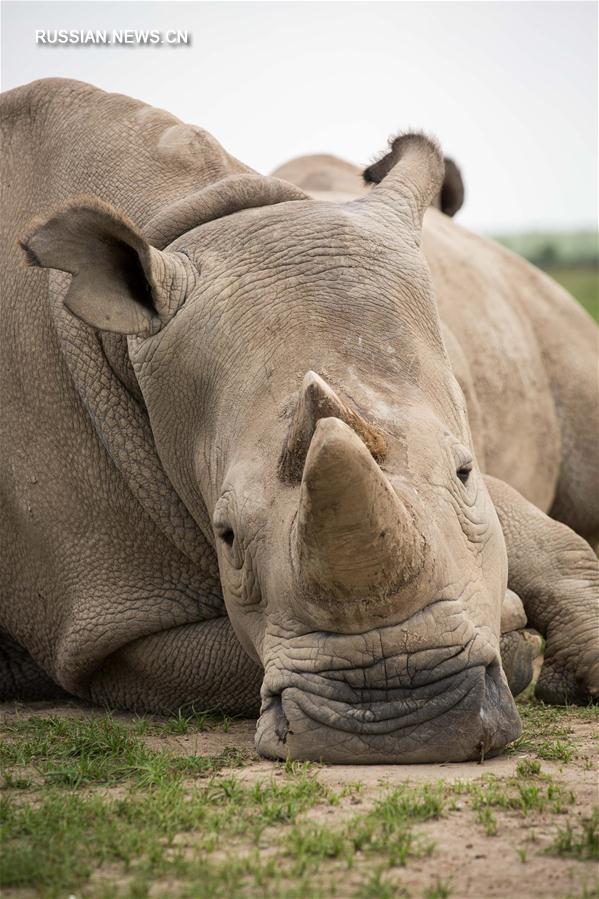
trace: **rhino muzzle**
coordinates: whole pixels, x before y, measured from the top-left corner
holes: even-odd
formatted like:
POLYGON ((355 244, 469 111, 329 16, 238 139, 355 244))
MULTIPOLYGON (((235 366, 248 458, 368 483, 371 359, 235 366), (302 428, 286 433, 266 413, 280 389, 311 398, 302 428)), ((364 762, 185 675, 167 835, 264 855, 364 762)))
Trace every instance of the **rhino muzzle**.
POLYGON ((482 759, 495 755, 520 734, 519 720, 501 676, 499 662, 490 667, 476 666, 426 688, 406 691, 404 695, 396 694, 394 699, 348 703, 327 701, 306 689, 290 686, 265 700, 255 740, 258 752, 268 758, 310 760, 344 764, 457 762, 482 759))
POLYGON ((497 753, 520 734, 520 722, 496 652, 476 632, 464 646, 446 645, 405 652, 404 625, 354 636, 320 634, 301 641, 303 651, 290 647, 285 660, 286 668, 267 668, 262 691, 262 708, 256 736, 257 750, 266 757, 345 763, 407 763, 479 760, 497 753), (351 649, 358 658, 355 667, 348 664, 351 649), (317 666, 297 659, 317 658, 317 666), (312 653, 306 652, 307 644, 311 645, 312 653))

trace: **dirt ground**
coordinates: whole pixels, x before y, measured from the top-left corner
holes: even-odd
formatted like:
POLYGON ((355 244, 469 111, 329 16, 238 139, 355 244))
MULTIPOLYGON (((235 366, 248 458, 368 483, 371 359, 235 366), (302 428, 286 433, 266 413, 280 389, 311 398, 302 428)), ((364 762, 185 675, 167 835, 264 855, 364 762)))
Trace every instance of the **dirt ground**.
MULTIPOLYGON (((547 854, 559 832, 577 830, 599 800, 597 776, 598 718, 567 709, 559 715, 559 731, 566 743, 545 740, 553 734, 535 719, 522 746, 508 754, 479 763, 417 765, 311 766, 309 775, 341 796, 337 804, 317 804, 303 812, 303 820, 336 828, 357 813, 364 814, 392 790, 407 783, 416 787, 443 782, 448 789, 458 787, 442 816, 417 822, 418 835, 435 846, 431 853, 410 859, 405 866, 386 866, 380 893, 357 890, 365 869, 363 863, 349 867, 335 860, 327 864, 328 879, 315 878, 314 896, 399 896, 464 899, 526 899, 530 897, 599 897, 599 871, 595 860, 575 851, 547 854), (525 758, 541 766, 541 775, 571 798, 567 808, 554 807, 525 809, 496 807, 484 820, 469 801, 468 786, 494 779, 513 788, 525 758)), ((216 756, 235 748, 243 755, 243 763, 219 769, 218 778, 232 778, 244 785, 282 781, 288 776, 284 765, 257 758, 253 741, 255 722, 245 720, 211 724, 198 732, 192 725, 183 733, 168 733, 169 728, 159 724, 142 735, 143 742, 152 750, 179 757, 216 756)), ((8 730, 14 722, 43 717, 88 719, 105 717, 103 712, 72 703, 53 705, 43 703, 26 705, 0 704, 0 723, 8 730)), ((177 884, 161 879, 146 895, 177 895, 177 884)), ((44 891, 9 887, 1 893, 3 897, 45 895, 44 891)), ((266 858, 274 845, 267 830, 258 843, 261 854, 266 858)), ((140 719, 118 713, 113 719, 133 729, 140 719)), ((114 874, 111 895, 131 895, 114 874)), ((180 835, 188 853, 194 854, 194 835, 180 835)), ((96 895, 86 889, 69 895, 96 895)), ((311 897, 310 887, 300 895, 311 897)))
MULTIPOLYGON (((398 885, 417 895, 437 878, 448 885, 454 899, 525 899, 529 897, 554 897, 581 896, 595 887, 599 873, 593 862, 584 863, 549 857, 541 852, 552 839, 556 817, 550 813, 535 816, 534 822, 505 815, 496 836, 488 837, 472 815, 457 809, 446 819, 426 822, 417 828, 424 836, 433 840, 436 848, 433 856, 412 862, 396 881, 398 885), (525 863, 518 854, 519 849, 528 848, 525 863)), ((363 810, 388 788, 407 783, 416 784, 478 780, 484 775, 506 778, 515 775, 518 762, 523 758, 535 758, 534 753, 523 752, 487 760, 483 764, 459 763, 410 765, 322 766, 315 774, 322 783, 335 788, 358 782, 362 787, 359 803, 363 810)), ((587 816, 599 800, 597 773, 597 730, 595 725, 572 720, 570 725, 577 756, 566 764, 544 760, 541 768, 576 796, 577 815, 587 816)), ((219 752, 227 745, 253 750, 254 721, 235 722, 228 734, 213 733, 167 738, 170 750, 187 755, 219 752)), ((255 760, 239 771, 221 772, 234 774, 243 782, 252 782, 283 774, 268 760, 255 760)), ((336 807, 323 810, 329 824, 348 811, 355 812, 355 798, 348 808, 336 807)), ((309 815, 316 820, 318 811, 309 815)), ((159 745, 164 738, 154 738, 159 745)))

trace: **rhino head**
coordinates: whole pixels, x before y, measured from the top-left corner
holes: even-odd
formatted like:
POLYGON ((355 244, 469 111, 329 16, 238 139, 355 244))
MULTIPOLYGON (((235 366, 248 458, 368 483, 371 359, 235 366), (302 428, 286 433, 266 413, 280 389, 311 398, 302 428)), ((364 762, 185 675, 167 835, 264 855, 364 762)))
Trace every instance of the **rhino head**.
POLYGON ((31 232, 24 242, 30 261, 74 273, 65 305, 90 325, 129 334, 129 353, 146 404, 157 449, 169 479, 198 523, 210 520, 227 611, 243 647, 265 668, 256 747, 265 756, 345 762, 410 762, 471 759, 496 752, 519 734, 518 716, 502 670, 499 651, 500 612, 507 581, 506 551, 499 523, 474 456, 463 397, 445 352, 429 271, 420 248, 422 216, 443 182, 443 162, 437 147, 422 135, 407 135, 394 145, 395 164, 368 196, 343 204, 312 201, 286 183, 243 174, 166 210, 143 234, 105 203, 77 201, 31 232))

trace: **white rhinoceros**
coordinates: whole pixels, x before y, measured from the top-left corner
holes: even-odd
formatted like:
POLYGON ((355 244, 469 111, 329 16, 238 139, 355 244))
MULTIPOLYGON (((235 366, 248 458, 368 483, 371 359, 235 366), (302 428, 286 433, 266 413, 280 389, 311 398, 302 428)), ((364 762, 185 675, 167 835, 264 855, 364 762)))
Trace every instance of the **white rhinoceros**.
POLYGON ((264 755, 360 762, 468 759, 498 751, 519 733, 518 717, 500 661, 500 616, 508 583, 524 602, 530 623, 548 637, 539 693, 552 701, 584 700, 598 691, 597 561, 587 542, 546 510, 590 538, 599 529, 595 449, 594 325, 565 293, 526 263, 431 211, 421 251, 423 213, 441 190, 444 163, 434 143, 409 134, 394 145, 393 167, 368 195, 348 202, 318 202, 284 180, 259 176, 228 155, 209 134, 134 100, 73 81, 48 79, 6 93, 2 98, 2 328, 0 332, 1 446, 0 692, 3 698, 39 698, 65 692, 112 707, 154 711, 192 705, 252 714, 262 702, 256 745, 264 755))

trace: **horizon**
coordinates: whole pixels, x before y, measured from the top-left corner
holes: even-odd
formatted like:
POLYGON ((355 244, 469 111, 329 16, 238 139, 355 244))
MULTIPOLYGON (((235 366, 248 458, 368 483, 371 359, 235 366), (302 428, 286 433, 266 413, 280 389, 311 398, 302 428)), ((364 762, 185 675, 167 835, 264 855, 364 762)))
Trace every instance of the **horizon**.
POLYGON ((71 77, 138 98, 207 129, 231 153, 265 174, 294 156, 323 151, 365 166, 384 149, 389 134, 415 127, 437 134, 444 151, 462 168, 467 198, 458 220, 471 229, 494 235, 537 232, 594 231, 597 225, 597 4, 590 2, 411 2, 271 3, 99 2, 79 3, 2 0, 2 89, 47 76, 71 77), (130 28, 189 29, 192 46, 36 46, 35 30, 47 28, 130 28))

